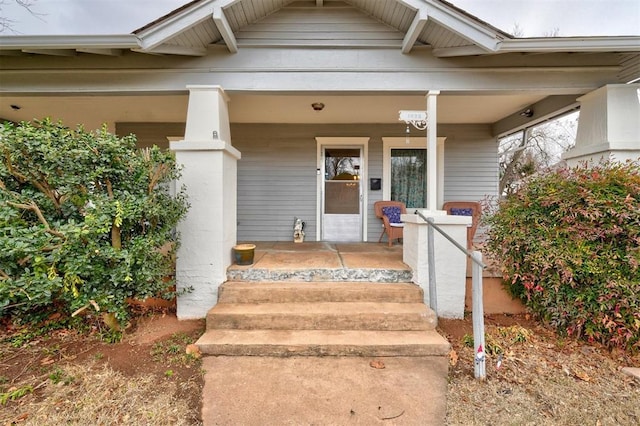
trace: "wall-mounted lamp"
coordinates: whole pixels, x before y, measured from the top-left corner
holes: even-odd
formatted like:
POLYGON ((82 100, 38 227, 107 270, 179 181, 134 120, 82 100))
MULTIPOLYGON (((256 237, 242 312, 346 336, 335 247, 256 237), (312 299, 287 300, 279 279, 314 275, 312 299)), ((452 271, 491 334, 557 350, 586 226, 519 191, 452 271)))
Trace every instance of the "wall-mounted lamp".
POLYGON ((526 109, 519 114, 520 115, 524 117, 530 118, 531 117, 534 115, 534 111, 532 109, 528 108, 529 109, 526 109))
POLYGON ((325 105, 324 103, 319 102, 315 102, 311 104, 311 105, 314 111, 321 111, 324 109, 325 105))

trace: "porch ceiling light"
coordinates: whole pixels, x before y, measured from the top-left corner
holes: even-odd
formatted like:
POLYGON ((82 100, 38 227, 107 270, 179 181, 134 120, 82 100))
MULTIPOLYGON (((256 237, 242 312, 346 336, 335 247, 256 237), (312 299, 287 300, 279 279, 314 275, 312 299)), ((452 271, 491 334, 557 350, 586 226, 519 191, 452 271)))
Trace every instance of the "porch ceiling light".
POLYGON ((427 111, 405 110, 399 110, 399 121, 404 121, 407 125, 412 124, 417 130, 424 130, 428 128, 427 119, 427 111))
POLYGON ((312 107, 314 111, 321 111, 324 109, 325 105, 324 103, 319 102, 315 102, 311 104, 311 108, 312 107))
POLYGON ((534 114, 534 113, 533 109, 527 108, 529 109, 526 109, 520 113, 521 116, 529 118, 533 116, 534 114))

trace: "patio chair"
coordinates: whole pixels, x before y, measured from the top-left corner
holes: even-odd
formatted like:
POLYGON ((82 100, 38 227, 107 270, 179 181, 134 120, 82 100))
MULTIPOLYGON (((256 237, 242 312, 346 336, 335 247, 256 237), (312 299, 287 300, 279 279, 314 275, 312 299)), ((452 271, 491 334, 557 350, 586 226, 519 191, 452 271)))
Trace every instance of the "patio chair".
POLYGON ((378 242, 380 243, 385 233, 387 234, 389 247, 393 246, 393 240, 403 238, 403 229, 404 225, 400 219, 400 214, 406 214, 406 207, 404 203, 396 201, 378 201, 374 203, 374 209, 376 216, 383 221, 383 229, 378 242))
POLYGON ((472 224, 467 229, 467 248, 471 249, 473 245, 473 241, 478 225, 481 214, 481 205, 479 202, 461 201, 452 201, 443 203, 443 209, 450 215, 472 216, 472 224))

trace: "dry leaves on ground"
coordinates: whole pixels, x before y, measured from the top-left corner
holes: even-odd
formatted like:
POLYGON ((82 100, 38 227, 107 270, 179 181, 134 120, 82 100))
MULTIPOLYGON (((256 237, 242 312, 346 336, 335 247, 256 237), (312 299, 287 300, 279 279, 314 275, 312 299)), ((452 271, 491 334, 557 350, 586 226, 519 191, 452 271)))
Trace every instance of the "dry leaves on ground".
MULTIPOLYGON (((622 374, 619 370, 626 365, 640 366, 640 358, 619 352, 611 353, 600 347, 590 346, 578 341, 562 339, 550 331, 522 318, 526 326, 490 324, 486 326, 487 358, 487 382, 476 381, 473 376, 473 348, 469 344, 469 336, 451 339, 454 352, 458 358, 456 363, 451 362, 447 414, 447 424, 452 425, 484 425, 488 424, 505 425, 640 425, 640 382, 622 374)), ((446 333, 451 324, 445 324, 442 330, 446 333)), ((470 321, 465 320, 468 325, 471 334, 470 321)))

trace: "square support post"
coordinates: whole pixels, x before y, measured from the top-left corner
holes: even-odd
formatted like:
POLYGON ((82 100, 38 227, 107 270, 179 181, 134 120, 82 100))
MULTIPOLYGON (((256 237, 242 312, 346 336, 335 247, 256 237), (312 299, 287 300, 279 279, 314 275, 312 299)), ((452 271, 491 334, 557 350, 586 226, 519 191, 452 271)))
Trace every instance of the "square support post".
POLYGON ((185 187, 190 207, 186 216, 178 226, 181 242, 177 252, 176 277, 178 291, 190 290, 177 298, 177 315, 179 319, 202 318, 217 303, 218 288, 226 279, 226 271, 232 260, 232 247, 236 244, 237 216, 237 163, 241 154, 231 145, 227 104, 228 99, 220 86, 187 86, 190 92, 185 135, 184 141, 171 142, 171 150, 175 152, 177 165, 182 168, 182 175, 177 184, 185 187))
POLYGON ((578 99, 580 103, 580 115, 575 146, 563 155, 569 166, 573 167, 588 162, 597 163, 603 160, 613 160, 621 162, 640 159, 640 83, 634 84, 617 84, 607 85, 586 94, 578 99))
POLYGON ((441 91, 438 90, 430 90, 427 95, 427 106, 426 104, 427 115, 427 194, 426 207, 428 211, 435 212, 441 207, 437 205, 438 197, 438 167, 437 144, 437 97, 441 91))

